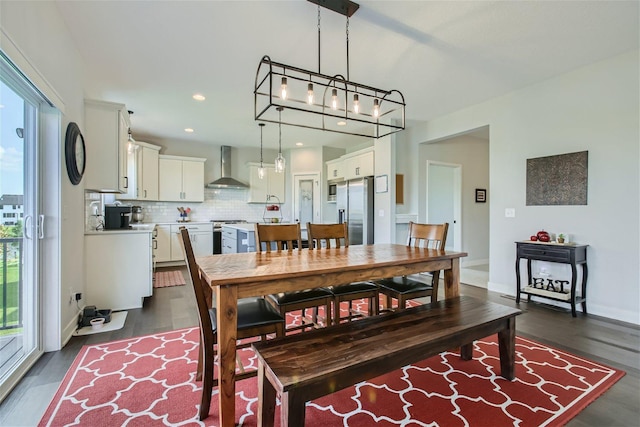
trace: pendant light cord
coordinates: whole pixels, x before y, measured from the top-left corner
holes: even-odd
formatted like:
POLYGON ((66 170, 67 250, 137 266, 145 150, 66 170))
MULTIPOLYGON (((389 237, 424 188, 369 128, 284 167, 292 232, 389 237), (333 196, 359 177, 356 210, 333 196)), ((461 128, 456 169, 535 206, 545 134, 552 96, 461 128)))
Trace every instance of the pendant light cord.
POLYGON ((346 22, 346 73, 347 81, 350 81, 349 70, 349 18, 347 15, 346 22))
POLYGON ((318 74, 321 74, 321 24, 320 5, 318 5, 318 22, 317 26, 318 34, 318 74))

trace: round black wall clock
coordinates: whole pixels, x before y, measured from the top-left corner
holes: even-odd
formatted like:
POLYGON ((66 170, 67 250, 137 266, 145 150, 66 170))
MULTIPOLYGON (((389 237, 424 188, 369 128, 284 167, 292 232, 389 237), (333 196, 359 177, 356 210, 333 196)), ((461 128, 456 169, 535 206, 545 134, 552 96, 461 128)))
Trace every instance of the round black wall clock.
POLYGON ((66 132, 65 145, 65 156, 66 166, 69 178, 72 184, 75 185, 79 184, 85 171, 86 158, 85 145, 84 139, 76 123, 71 121, 68 125, 66 132))

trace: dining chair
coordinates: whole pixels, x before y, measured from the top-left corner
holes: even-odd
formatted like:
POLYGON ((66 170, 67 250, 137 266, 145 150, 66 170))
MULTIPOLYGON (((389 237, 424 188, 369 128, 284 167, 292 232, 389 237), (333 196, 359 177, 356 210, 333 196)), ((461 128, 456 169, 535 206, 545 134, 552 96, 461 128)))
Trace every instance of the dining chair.
MULTIPOLYGON (((378 315, 379 311, 379 289, 377 284, 369 282, 355 282, 347 284, 335 286, 330 288, 334 296, 333 315, 333 324, 338 324, 343 320, 351 321, 353 318, 365 316, 359 311, 353 309, 353 301, 364 299, 368 300, 368 316, 378 315), (348 314, 346 318, 341 318, 340 311, 341 302, 348 302, 348 314)), ((348 231, 348 225, 346 222, 338 224, 319 224, 307 223, 307 230, 310 250, 314 249, 329 248, 333 247, 337 248, 349 246, 348 231)))
MULTIPOLYGON (((217 342, 217 312, 215 307, 211 307, 211 288, 201 278, 188 231, 185 227, 180 227, 180 236, 188 270, 196 298, 200 328, 200 344, 196 377, 197 381, 203 380, 202 394, 199 414, 200 420, 207 418, 209 412, 213 387, 218 385, 218 381, 214 376, 214 370, 215 346, 217 342)), ((261 336, 264 340, 267 334, 284 335, 284 317, 262 298, 245 298, 238 300, 237 315, 237 340, 261 336)), ((258 375, 256 370, 242 371, 235 376, 236 381, 258 375)), ((251 343, 247 343, 236 346, 238 348, 247 347, 251 343)))
MULTIPOLYGON (((437 301, 438 289, 440 274, 440 270, 432 272, 431 284, 423 280, 417 275, 387 278, 376 281, 380 288, 380 292, 386 296, 386 310, 390 310, 392 305, 392 298, 397 299, 397 305, 396 309, 405 309, 408 300, 424 297, 430 297, 432 302, 437 301)), ((443 250, 445 246, 448 228, 449 223, 437 224, 424 224, 409 222, 409 228, 407 242, 407 246, 420 247, 443 250)))
MULTIPOLYGON (((285 333, 294 331, 320 327, 318 320, 318 307, 324 306, 325 311, 324 326, 331 325, 331 306, 333 299, 333 293, 327 287, 320 287, 300 291, 284 292, 268 295, 266 298, 280 313, 286 320, 286 314, 295 311, 301 310, 301 324, 287 328, 285 326, 285 333), (314 309, 311 319, 306 318, 306 309, 314 309)), ((301 231, 299 223, 293 224, 261 224, 257 223, 255 227, 255 236, 257 252, 287 251, 302 250, 301 231)))

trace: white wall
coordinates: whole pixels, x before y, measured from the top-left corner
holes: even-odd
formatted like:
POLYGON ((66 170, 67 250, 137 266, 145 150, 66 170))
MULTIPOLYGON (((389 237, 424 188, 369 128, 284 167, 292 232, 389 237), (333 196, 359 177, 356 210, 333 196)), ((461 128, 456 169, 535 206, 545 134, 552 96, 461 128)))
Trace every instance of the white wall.
POLYGON ((417 153, 421 143, 439 139, 490 124, 490 289, 515 294, 515 241, 525 239, 535 230, 567 231, 576 242, 589 244, 588 310, 594 314, 640 324, 640 279, 638 263, 640 258, 639 115, 639 57, 637 50, 580 69, 428 122, 411 133, 412 152, 417 153), (525 206, 526 159, 589 150, 588 206, 525 206), (516 218, 504 218, 504 208, 516 208, 516 218))
POLYGON ((58 12, 55 2, 21 2, 1 1, 0 6, 0 24, 3 34, 2 47, 12 60, 24 64, 23 72, 34 82, 49 86, 52 90, 43 91, 51 94, 58 107, 64 109, 61 126, 61 135, 57 135, 57 139, 47 139, 48 160, 57 158, 58 164, 44 167, 46 187, 49 194, 54 191, 60 195, 60 202, 54 206, 47 202, 48 241, 53 236, 62 236, 61 240, 46 243, 55 247, 43 262, 43 293, 45 298, 43 311, 44 347, 46 351, 59 349, 69 338, 76 326, 78 308, 75 303, 68 303, 69 290, 85 293, 83 261, 84 257, 84 214, 83 183, 77 186, 72 185, 66 175, 60 176, 58 171, 65 171, 62 138, 69 122, 77 122, 82 131, 84 122, 83 105, 83 63, 58 12), (12 56, 7 50, 7 45, 13 45, 19 53, 12 56), (57 150, 51 150, 51 144, 57 144, 57 150), (18 56, 22 56, 27 62, 19 61, 18 56))
MULTIPOLYGON (((418 183, 426 183, 425 166, 428 160, 459 164, 462 168, 462 195, 461 205, 462 251, 467 252, 468 256, 461 261, 464 266, 489 260, 489 209, 491 198, 491 193, 487 191, 487 203, 475 203, 475 188, 489 189, 489 141, 481 138, 465 135, 432 143, 422 144, 419 149, 419 158, 420 165, 418 183)), ((426 203, 423 203, 418 209, 420 220, 426 219, 426 203)))

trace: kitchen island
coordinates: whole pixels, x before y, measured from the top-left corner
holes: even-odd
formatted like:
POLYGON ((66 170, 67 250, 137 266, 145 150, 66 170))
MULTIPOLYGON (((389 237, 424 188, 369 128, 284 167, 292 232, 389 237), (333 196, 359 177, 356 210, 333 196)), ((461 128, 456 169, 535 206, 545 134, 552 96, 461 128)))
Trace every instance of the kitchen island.
POLYGON ((227 224, 222 226, 222 254, 250 252, 255 252, 255 223, 242 223, 240 224, 227 224))
POLYGON ((146 224, 130 229, 90 231, 85 232, 85 251, 86 305, 94 305, 100 309, 123 310, 142 307, 144 297, 152 296, 153 288, 153 236, 155 224, 146 224))

